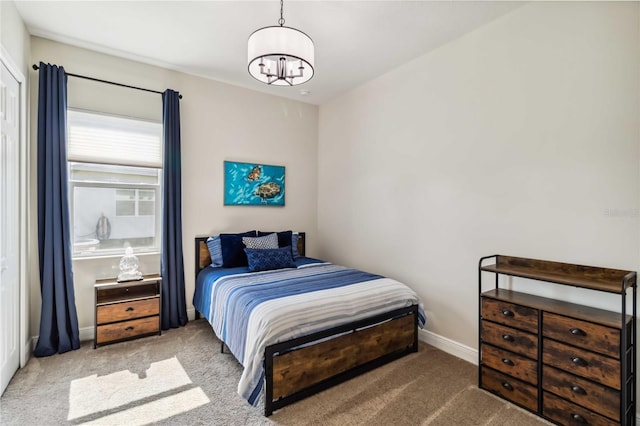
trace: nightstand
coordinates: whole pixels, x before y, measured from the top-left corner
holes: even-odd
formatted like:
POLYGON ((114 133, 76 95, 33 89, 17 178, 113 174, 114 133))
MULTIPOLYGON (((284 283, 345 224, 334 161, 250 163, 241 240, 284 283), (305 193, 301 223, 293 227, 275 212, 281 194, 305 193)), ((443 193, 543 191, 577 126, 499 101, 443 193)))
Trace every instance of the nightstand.
POLYGON ((123 282, 119 282, 115 279, 109 279, 97 280, 94 287, 95 291, 95 331, 94 348, 100 345, 109 344, 155 334, 161 335, 160 321, 161 307, 161 296, 162 278, 158 273, 149 275, 144 275, 142 280, 123 282))

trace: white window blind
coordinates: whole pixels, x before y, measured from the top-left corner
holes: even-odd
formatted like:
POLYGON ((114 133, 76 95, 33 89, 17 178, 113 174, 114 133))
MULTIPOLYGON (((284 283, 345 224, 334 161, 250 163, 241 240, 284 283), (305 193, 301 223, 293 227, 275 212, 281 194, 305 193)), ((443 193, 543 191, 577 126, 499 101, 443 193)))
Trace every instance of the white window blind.
POLYGON ((137 166, 162 168, 162 124, 153 122, 137 120, 72 110, 68 110, 68 142, 67 151, 68 161, 137 166))

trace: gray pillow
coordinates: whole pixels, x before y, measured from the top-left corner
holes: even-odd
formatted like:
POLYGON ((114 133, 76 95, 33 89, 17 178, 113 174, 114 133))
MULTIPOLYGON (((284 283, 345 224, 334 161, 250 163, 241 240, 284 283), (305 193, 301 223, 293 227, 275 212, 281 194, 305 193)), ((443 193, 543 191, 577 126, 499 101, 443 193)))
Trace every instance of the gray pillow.
POLYGON ((277 233, 273 233, 265 236, 257 237, 243 237, 241 241, 245 244, 246 248, 253 249, 274 249, 278 248, 278 240, 277 233))

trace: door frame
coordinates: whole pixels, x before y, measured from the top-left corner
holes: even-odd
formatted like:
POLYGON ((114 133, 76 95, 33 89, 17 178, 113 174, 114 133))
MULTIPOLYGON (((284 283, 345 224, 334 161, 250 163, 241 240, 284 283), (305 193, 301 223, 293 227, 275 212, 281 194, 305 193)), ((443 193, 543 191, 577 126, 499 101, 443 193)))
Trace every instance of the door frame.
POLYGON ((19 94, 19 101, 20 105, 19 112, 19 147, 18 151, 19 161, 18 168, 19 190, 19 242, 19 266, 18 270, 20 303, 19 308, 19 345, 20 368, 24 367, 30 358, 31 350, 31 339, 29 335, 29 299, 30 293, 27 278, 29 263, 27 254, 29 239, 28 225, 30 220, 30 216, 28 208, 29 188, 29 157, 27 102, 27 80, 2 44, 0 47, 0 60, 18 83, 20 87, 19 94))

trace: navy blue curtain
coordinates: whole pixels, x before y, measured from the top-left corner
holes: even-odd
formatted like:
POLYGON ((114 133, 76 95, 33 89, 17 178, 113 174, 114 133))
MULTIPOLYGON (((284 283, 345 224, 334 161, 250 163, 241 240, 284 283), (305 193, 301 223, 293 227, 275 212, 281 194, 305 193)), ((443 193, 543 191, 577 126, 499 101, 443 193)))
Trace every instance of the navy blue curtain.
POLYGON ((39 338, 34 352, 35 356, 48 356, 57 353, 63 353, 80 347, 72 268, 68 191, 66 144, 67 91, 66 86, 67 77, 63 68, 40 62, 39 73, 37 156, 38 160, 38 232, 40 279, 42 299, 39 338))
POLYGON ((162 278, 162 311, 161 326, 164 330, 185 325, 188 321, 186 311, 182 238, 181 189, 180 113, 179 102, 179 93, 169 89, 163 93, 163 133, 164 151, 162 201, 163 205, 162 224, 161 272, 162 278))

